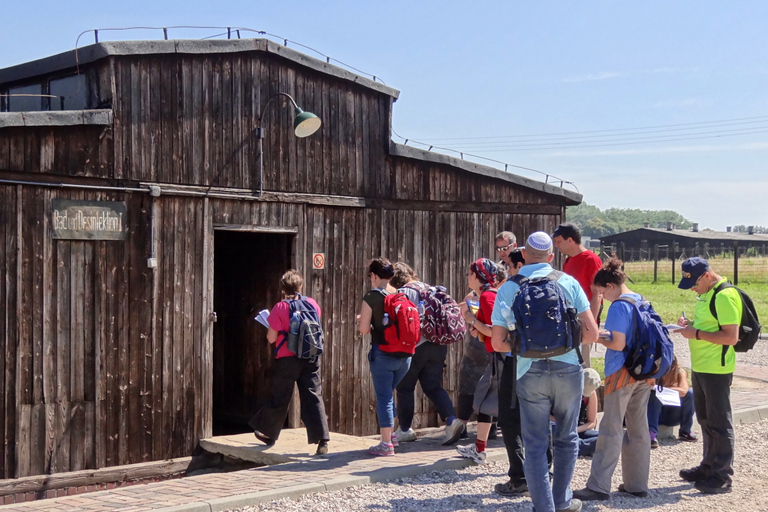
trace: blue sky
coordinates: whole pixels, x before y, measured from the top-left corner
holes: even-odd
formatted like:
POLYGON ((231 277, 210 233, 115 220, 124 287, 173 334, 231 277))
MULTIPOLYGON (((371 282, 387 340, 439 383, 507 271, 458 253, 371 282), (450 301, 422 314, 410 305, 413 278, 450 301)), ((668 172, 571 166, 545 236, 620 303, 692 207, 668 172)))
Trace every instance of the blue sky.
MULTIPOLYGON (((664 1, 522 2, 499 1, 453 2, 381 2, 237 1, 221 2, 133 0, 112 8, 111 3, 84 0, 76 4, 46 1, 5 5, 0 68, 74 48, 79 33, 92 28, 185 25, 243 26, 272 33, 306 45, 378 77, 402 92, 393 114, 393 129, 401 136, 534 169, 574 182, 586 202, 605 208, 673 209, 702 226, 722 230, 729 225, 768 225, 763 201, 768 199, 768 59, 767 2, 664 1)), ((161 38, 161 32, 101 32, 101 40, 161 38)), ((217 32, 171 30, 171 38, 203 37, 217 32)), ((92 43, 92 34, 84 35, 79 44, 92 43)), ((524 176, 539 177, 527 171, 516 170, 524 176)))

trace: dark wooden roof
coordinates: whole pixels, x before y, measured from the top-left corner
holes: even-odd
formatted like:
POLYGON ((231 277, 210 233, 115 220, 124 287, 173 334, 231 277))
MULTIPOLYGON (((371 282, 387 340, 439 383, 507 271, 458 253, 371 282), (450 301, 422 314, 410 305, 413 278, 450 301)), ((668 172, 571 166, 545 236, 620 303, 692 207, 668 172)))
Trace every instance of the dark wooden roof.
POLYGON ((692 244, 699 242, 715 242, 719 243, 724 242, 748 242, 768 243, 768 235, 760 234, 750 234, 742 232, 731 232, 711 231, 707 230, 701 231, 695 231, 679 229, 670 230, 658 228, 641 228, 620 233, 601 237, 601 242, 605 244, 611 244, 624 241, 625 242, 632 240, 645 240, 664 239, 681 241, 684 240, 692 244))
POLYGON ((20 81, 84 65, 111 56, 178 54, 214 54, 258 51, 275 54, 319 72, 359 84, 397 99, 399 95, 399 91, 384 84, 355 74, 345 69, 311 57, 267 39, 240 39, 236 40, 164 40, 104 42, 98 43, 44 58, 0 69, 0 84, 20 81))

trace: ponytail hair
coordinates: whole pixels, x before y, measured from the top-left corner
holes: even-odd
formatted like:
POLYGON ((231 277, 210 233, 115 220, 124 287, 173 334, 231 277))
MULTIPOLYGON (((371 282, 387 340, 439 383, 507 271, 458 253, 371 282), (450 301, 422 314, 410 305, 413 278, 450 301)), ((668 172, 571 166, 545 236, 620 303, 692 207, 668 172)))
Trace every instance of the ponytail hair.
POLYGON ((384 258, 377 258, 372 260, 369 266, 369 272, 374 274, 379 278, 388 280, 392 278, 395 274, 395 270, 393 265, 388 259, 384 258))
POLYGON ((604 263, 603 268, 596 273, 593 283, 597 286, 606 287, 609 283, 620 287, 626 280, 626 274, 621 269, 623 263, 620 259, 611 258, 604 263))

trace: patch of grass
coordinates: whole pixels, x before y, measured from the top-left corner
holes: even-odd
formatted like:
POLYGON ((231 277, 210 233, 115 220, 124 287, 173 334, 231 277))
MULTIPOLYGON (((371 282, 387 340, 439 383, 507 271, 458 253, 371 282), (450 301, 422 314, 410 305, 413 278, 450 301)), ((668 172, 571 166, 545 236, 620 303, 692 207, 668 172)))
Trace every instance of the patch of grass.
POLYGON ((590 358, 591 368, 595 369, 599 374, 602 382, 605 378, 604 371, 604 366, 605 360, 601 357, 594 357, 590 358))
MULTIPOLYGON (((675 324, 683 311, 685 311, 690 319, 693 315, 693 311, 696 303, 696 294, 689 290, 682 290, 670 283, 656 283, 638 282, 634 284, 627 282, 629 288, 635 292, 641 294, 652 303, 654 308, 659 314, 664 322, 675 324)), ((739 287, 747 293, 752 299, 762 324, 768 321, 768 284, 740 284, 739 287)))

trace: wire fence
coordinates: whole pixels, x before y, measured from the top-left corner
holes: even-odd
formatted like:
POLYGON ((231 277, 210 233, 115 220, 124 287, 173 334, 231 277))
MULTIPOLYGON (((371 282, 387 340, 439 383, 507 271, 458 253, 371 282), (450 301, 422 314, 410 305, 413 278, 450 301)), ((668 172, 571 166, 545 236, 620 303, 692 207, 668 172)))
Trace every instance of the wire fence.
POLYGON ((683 248, 671 243, 670 245, 656 245, 645 248, 628 248, 620 246, 600 246, 600 256, 604 260, 614 256, 624 261, 624 271, 634 282, 659 282, 678 283, 681 277, 681 263, 686 259, 693 256, 700 256, 707 259, 715 273, 729 278, 734 284, 745 283, 768 283, 768 249, 765 245, 747 246, 722 246, 683 248))

